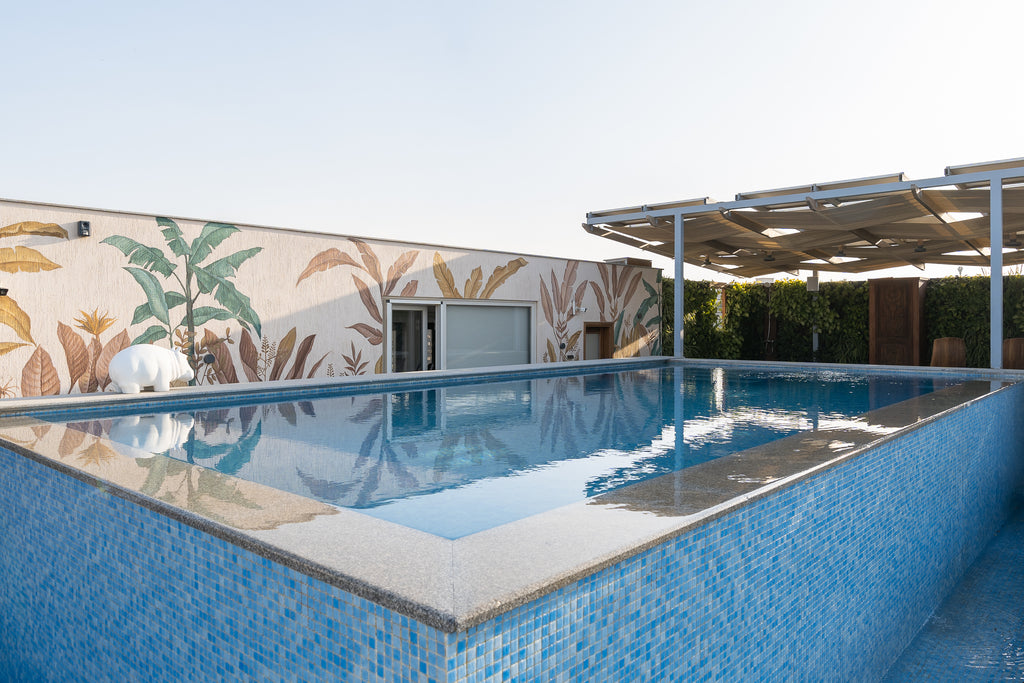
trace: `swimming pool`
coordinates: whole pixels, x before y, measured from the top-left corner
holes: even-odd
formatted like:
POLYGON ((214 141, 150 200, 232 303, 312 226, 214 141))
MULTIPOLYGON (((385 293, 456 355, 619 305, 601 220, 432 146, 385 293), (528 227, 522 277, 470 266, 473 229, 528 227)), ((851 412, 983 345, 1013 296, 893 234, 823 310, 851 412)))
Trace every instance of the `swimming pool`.
MULTIPOLYGON (((77 413, 67 428, 141 450, 140 457, 166 456, 333 506, 344 507, 448 539, 456 539, 807 430, 843 424, 864 413, 942 388, 956 380, 902 375, 868 375, 834 371, 777 373, 746 369, 649 367, 633 370, 486 382, 388 392, 374 392, 193 409, 173 404, 158 412, 123 409, 77 413)), ((65 415, 46 419, 64 425, 65 415)), ((140 461, 139 466, 153 468, 154 462, 140 461)))
MULTIPOLYGON (((219 471, 230 450, 208 468, 148 453, 103 436, 103 423, 80 430, 27 417, 10 417, 0 428, 7 449, 0 453, 0 524, 17 556, 4 555, 3 638, 18 645, 20 672, 37 662, 161 679, 215 669, 224 678, 262 678, 287 670, 307 678, 347 676, 357 680, 452 680, 598 678, 829 676, 863 677, 888 665, 1006 514, 1007 499, 1020 482, 1021 434, 1014 418, 1022 406, 1021 386, 984 374, 927 373, 906 400, 853 417, 817 413, 818 427, 720 457, 702 458, 687 469, 643 477, 654 451, 590 479, 603 493, 451 539, 219 471), (132 642, 131 657, 103 642, 132 642), (26 630, 10 614, 35 621, 26 630), (118 618, 96 616, 100 604, 118 618)), ((728 405, 728 374, 704 363, 630 366, 673 374, 683 392, 636 390, 659 417, 626 431, 632 443, 676 442, 663 423, 702 397, 728 405), (706 375, 711 390, 688 381, 706 375)), ((532 389, 521 388, 512 417, 530 434, 545 414, 532 389)), ((532 456, 537 435, 506 440, 532 456)), ((813 427, 813 412, 787 418, 794 426, 813 427)), ((584 427, 610 422, 578 408, 584 427)), ((79 420, 100 423, 132 408, 104 406, 109 417, 79 420)), ((778 391, 790 391, 798 378, 788 371, 778 391)), ((711 444, 718 427, 704 417, 711 444)), ((575 430, 578 447, 592 429, 575 430)), ((241 414, 230 435, 241 435, 241 414)))

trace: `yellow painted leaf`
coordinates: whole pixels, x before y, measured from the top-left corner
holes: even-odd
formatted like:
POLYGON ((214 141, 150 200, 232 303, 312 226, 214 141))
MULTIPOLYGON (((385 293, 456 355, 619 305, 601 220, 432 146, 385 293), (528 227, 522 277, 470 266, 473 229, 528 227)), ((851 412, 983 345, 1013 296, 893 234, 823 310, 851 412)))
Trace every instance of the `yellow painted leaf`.
POLYGON ((439 252, 435 252, 433 263, 433 269, 435 278, 443 296, 453 298, 462 298, 457 289, 453 275, 439 252))
POLYGON ((68 239, 68 233, 56 223, 44 223, 33 221, 25 221, 6 226, 0 229, 0 238, 10 237, 24 235, 48 236, 68 239))
POLYGON ((547 354, 547 362, 554 362, 558 361, 558 355, 555 350, 555 349, 550 340, 546 340, 547 354))
POLYGON ((505 266, 499 266, 495 268, 488 280, 481 294, 481 298, 486 299, 490 298, 500 285, 520 269, 527 265, 527 261, 521 257, 509 261, 505 266))
POLYGON ((18 337, 25 341, 33 344, 35 343, 30 333, 31 323, 30 317, 17 304, 11 296, 0 296, 0 323, 9 327, 14 330, 18 337))
POLYGON ((13 342, 0 342, 0 356, 4 355, 11 352, 18 348, 29 345, 30 344, 25 343, 13 342))
POLYGON ((482 270, 478 265, 471 273, 470 277, 466 282, 464 289, 466 299, 467 298, 475 298, 478 294, 482 285, 482 270))
POLYGON ((48 259, 35 249, 21 246, 17 246, 13 248, 0 248, 0 271, 9 273, 22 272, 38 272, 42 270, 52 270, 62 267, 48 259))
POLYGON ((118 454, 111 448, 98 440, 92 443, 80 454, 79 459, 86 466, 97 466, 109 460, 117 458, 118 454))
POLYGON ((374 369, 375 374, 384 374, 384 359, 382 354, 377 360, 375 364, 374 369))

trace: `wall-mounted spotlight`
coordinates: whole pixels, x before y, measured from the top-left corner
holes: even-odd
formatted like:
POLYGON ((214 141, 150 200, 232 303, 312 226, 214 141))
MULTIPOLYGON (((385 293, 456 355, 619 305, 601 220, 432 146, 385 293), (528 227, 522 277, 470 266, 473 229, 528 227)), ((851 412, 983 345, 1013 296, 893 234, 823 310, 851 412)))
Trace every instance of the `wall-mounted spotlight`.
POLYGON ((917 245, 914 250, 915 253, 923 253, 927 251, 923 244, 923 243, 920 239, 917 243, 917 245))
POLYGON ((766 262, 771 262, 775 261, 775 258, 771 252, 767 252, 763 260, 766 262))
POLYGON ((843 258, 846 256, 845 251, 845 246, 841 245, 835 255, 836 257, 843 258))
POLYGON ((578 307, 574 300, 572 303, 572 315, 576 315, 580 313, 584 313, 587 311, 587 307, 583 306, 579 306, 578 307))
POLYGON ((89 221, 78 221, 77 227, 78 237, 89 237, 91 234, 91 226, 89 221))
POLYGON ((0 287, 0 296, 7 296, 8 292, 8 288, 6 288, 0 287))

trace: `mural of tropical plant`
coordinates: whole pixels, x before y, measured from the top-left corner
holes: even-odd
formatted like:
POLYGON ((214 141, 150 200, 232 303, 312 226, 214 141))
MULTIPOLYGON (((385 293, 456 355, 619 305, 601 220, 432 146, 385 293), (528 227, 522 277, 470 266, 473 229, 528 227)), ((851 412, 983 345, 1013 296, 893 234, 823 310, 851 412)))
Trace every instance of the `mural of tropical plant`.
MULTIPOLYGON (((204 264, 214 250, 239 229, 232 225, 211 222, 205 224, 197 238, 188 243, 178 225, 169 218, 156 218, 157 224, 173 257, 182 260, 178 264, 160 248, 147 246, 123 235, 114 235, 101 241, 120 250, 135 267, 123 267, 142 288, 147 300, 135 309, 132 326, 153 318, 157 322, 133 340, 132 344, 151 343, 165 339, 173 349, 173 331, 183 326, 186 330, 187 342, 191 347, 195 340, 196 328, 212 320, 235 320, 260 335, 260 321, 247 296, 241 293, 232 281, 240 265, 263 250, 259 247, 244 249, 204 264), (201 295, 209 295, 220 306, 196 306, 201 295), (154 273, 177 284, 177 289, 165 289, 154 273), (180 320, 173 320, 170 313, 184 305, 184 313, 180 320)), ((193 349, 189 355, 196 366, 199 362, 193 349)))
MULTIPOLYGON (((35 344, 31 334, 31 318, 18 304, 13 296, 0 296, 0 323, 12 329, 21 341, 0 341, 0 355, 4 355, 24 346, 35 344)), ((0 247, 0 271, 8 273, 51 271, 61 267, 34 248, 18 245, 13 247, 0 247)), ((23 371, 22 392, 23 396, 44 395, 59 393, 60 389, 55 370, 51 374, 45 366, 47 361, 53 362, 45 351, 38 347, 26 367, 29 381, 26 385, 23 371), (24 392, 27 386, 29 393, 24 392)), ((57 224, 32 221, 25 221, 0 227, 0 239, 20 237, 50 237, 67 240, 69 233, 57 224)))
MULTIPOLYGON (((368 244, 356 238, 348 238, 358 251, 362 262, 336 248, 327 249, 315 255, 297 279, 296 286, 315 273, 341 266, 350 266, 364 271, 377 286, 377 295, 371 292, 369 284, 353 273, 352 278, 362 303, 373 322, 369 323, 360 322, 347 326, 360 334, 373 346, 381 346, 384 336, 384 319, 383 310, 384 300, 392 294, 419 254, 419 250, 410 250, 401 254, 388 269, 387 277, 383 277, 380 260, 368 244)), ((409 280, 402 289, 400 297, 415 296, 419 280, 409 280)), ((375 366, 375 373, 383 373, 383 355, 380 355, 375 366)))
POLYGON ((475 267, 466 281, 462 293, 460 293, 453 274, 440 253, 436 252, 433 259, 433 270, 435 278, 443 296, 451 298, 480 299, 489 299, 504 282, 523 267, 527 265, 527 261, 521 257, 510 260, 503 266, 496 266, 485 284, 483 280, 482 270, 480 266, 475 267))
MULTIPOLYGON (((346 361, 347 364, 344 369, 347 376, 352 376, 364 374, 368 361, 362 361, 362 352, 356 350, 354 344, 350 342, 350 350, 349 354, 342 354, 342 358, 346 361)), ((328 376, 333 376, 333 365, 328 365, 328 376)))
POLYGON ((570 332, 569 323, 573 316, 573 305, 577 308, 581 305, 587 286, 590 281, 583 280, 573 292, 578 266, 578 261, 570 261, 566 264, 561 285, 552 269, 550 276, 550 291, 543 276, 540 277, 541 303, 545 319, 553 332, 553 338, 546 339, 546 350, 543 357, 545 362, 563 361, 579 357, 578 349, 582 328, 570 332))
POLYGON ((660 329, 661 318, 660 311, 660 292, 645 281, 640 280, 648 295, 640 304, 630 323, 622 329, 613 357, 618 358, 634 357, 640 354, 643 349, 650 346, 652 355, 659 355, 661 350, 660 329), (654 308, 652 315, 646 322, 642 319, 654 308))
MULTIPOLYGON (((308 335, 296 346, 297 328, 293 327, 278 343, 262 337, 259 351, 247 329, 242 330, 238 346, 240 367, 247 380, 251 382, 312 378, 326 358, 326 353, 315 362, 307 373, 306 365, 316 338, 315 334, 308 335), (289 370, 288 361, 292 362, 289 370)), ((238 383, 239 374, 228 346, 235 344, 229 327, 223 336, 218 336, 208 328, 204 328, 202 338, 196 347, 197 371, 197 383, 220 384, 238 383)), ((174 342, 181 349, 189 343, 187 336, 183 334, 174 342)))
POLYGON ((636 357, 644 347, 652 345, 652 353, 660 353, 660 339, 657 332, 660 325, 660 297, 656 289, 642 279, 642 271, 629 266, 622 267, 599 262, 598 267, 601 285, 593 280, 590 284, 596 298, 600 320, 613 322, 613 358, 636 357), (641 284, 648 294, 633 316, 627 316, 626 308, 641 284), (655 313, 646 321, 642 321, 653 306, 655 313))
MULTIPOLYGON (((105 389, 110 383, 108 372, 109 363, 115 354, 131 344, 127 332, 123 330, 104 344, 100 336, 116 322, 116 318, 111 318, 95 309, 91 314, 80 310, 81 317, 75 319, 76 327, 91 335, 92 339, 87 342, 70 326, 58 320, 57 335, 63 348, 69 376, 68 394, 72 392, 77 384, 80 393, 89 393, 105 389)), ((50 354, 41 345, 37 347, 22 370, 21 391, 23 396, 55 395, 61 393, 61 382, 50 354)))

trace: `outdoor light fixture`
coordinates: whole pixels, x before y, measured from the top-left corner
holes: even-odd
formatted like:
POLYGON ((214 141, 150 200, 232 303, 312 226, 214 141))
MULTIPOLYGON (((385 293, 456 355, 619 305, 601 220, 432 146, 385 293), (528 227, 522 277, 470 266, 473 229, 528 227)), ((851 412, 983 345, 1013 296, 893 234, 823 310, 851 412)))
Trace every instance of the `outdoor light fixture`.
POLYGON ((7 288, 0 287, 0 296, 7 296, 8 292, 7 288))
POLYGON ((706 266, 711 265, 712 262, 708 256, 705 256, 702 265, 706 267, 706 266))
POLYGON ((78 237, 89 237, 91 234, 91 226, 89 221, 78 221, 77 227, 78 237))
POLYGON ((572 315, 576 315, 580 313, 584 313, 587 311, 587 307, 583 306, 577 306, 574 300, 572 304, 572 315))
POLYGON ((1005 242, 1005 246, 1013 248, 1017 248, 1021 247, 1021 242, 1016 232, 1010 239, 1005 242))
POLYGON ((919 240, 914 250, 915 253, 922 253, 926 252, 926 249, 923 245, 922 241, 919 240))
POLYGON ((845 251, 845 246, 841 244, 835 256, 841 258, 845 257, 846 256, 845 251))
POLYGON ((766 262, 772 262, 776 259, 775 258, 771 252, 767 252, 767 253, 763 260, 766 262))

